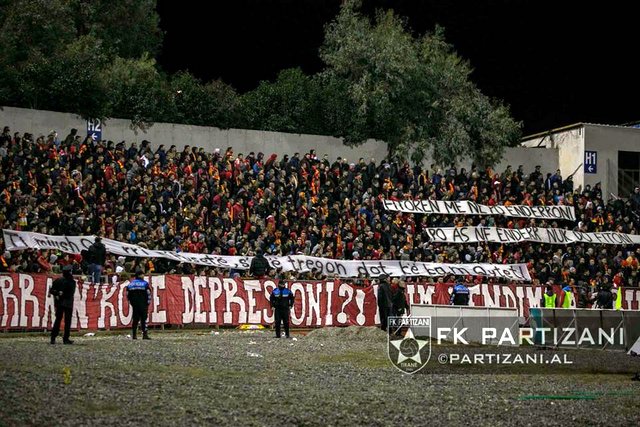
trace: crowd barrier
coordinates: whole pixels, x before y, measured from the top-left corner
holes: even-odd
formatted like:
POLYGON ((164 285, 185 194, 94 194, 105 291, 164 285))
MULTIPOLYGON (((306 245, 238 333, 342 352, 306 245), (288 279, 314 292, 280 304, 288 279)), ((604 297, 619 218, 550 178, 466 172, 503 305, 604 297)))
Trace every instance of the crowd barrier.
MULTIPOLYGON (((489 307, 478 307, 443 305, 424 305, 416 304, 411 306, 411 317, 427 316, 431 318, 430 327, 413 327, 413 333, 417 336, 436 338, 444 336, 444 341, 455 342, 461 337, 466 343, 480 343, 492 345, 497 345, 505 330, 509 330, 512 337, 519 337, 519 314, 517 309, 513 308, 489 307), (483 330, 487 331, 490 327, 497 332, 495 337, 484 339, 483 330), (439 329, 442 334, 437 334, 439 329)), ((516 341, 511 345, 516 345, 520 342, 516 341)))
POLYGON ((530 326, 538 331, 535 336, 535 344, 559 348, 592 348, 622 350, 630 350, 640 339, 640 311, 634 310, 614 310, 604 309, 598 310, 578 309, 530 308, 530 326))

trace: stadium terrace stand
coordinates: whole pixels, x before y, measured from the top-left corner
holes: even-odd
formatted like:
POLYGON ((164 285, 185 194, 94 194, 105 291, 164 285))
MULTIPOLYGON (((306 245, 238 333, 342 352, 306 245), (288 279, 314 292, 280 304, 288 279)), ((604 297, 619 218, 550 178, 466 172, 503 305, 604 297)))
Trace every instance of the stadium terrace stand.
MULTIPOLYGON (((464 225, 481 225, 514 228, 531 226, 563 228, 584 231, 616 231, 637 235, 640 227, 640 191, 637 187, 628 199, 604 200, 600 186, 575 188, 571 179, 528 165, 499 171, 477 165, 468 170, 453 166, 443 169, 433 165, 426 169, 393 159, 361 159, 356 163, 316 156, 315 152, 278 158, 274 153, 235 153, 232 147, 212 152, 187 146, 181 152, 172 146, 105 141, 97 142, 71 134, 61 141, 53 134, 48 137, 11 133, 7 127, 0 137, 0 224, 2 228, 58 235, 96 235, 158 249, 227 255, 252 255, 258 247, 273 255, 301 254, 340 259, 395 259, 442 262, 528 263, 536 282, 611 282, 638 287, 638 247, 588 244, 550 245, 538 243, 459 245, 429 242, 425 228, 464 225), (480 204, 569 205, 575 206, 577 222, 523 218, 408 214, 383 210, 381 199, 405 199, 472 200, 480 204)), ((6 252, 1 248, 0 271, 51 272, 69 264, 81 270, 82 257, 50 251, 6 252)), ((149 273, 206 274, 235 274, 230 272, 160 259, 150 260, 128 259, 127 271, 142 267, 149 273)), ((112 271, 124 261, 112 256, 107 260, 107 271, 112 271)))

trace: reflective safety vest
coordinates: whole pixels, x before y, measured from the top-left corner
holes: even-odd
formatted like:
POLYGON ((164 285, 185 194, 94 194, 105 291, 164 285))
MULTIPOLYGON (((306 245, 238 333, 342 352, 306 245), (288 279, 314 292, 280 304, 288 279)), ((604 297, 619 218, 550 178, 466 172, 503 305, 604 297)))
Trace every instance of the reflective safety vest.
POLYGON ((544 293, 544 300, 545 308, 556 308, 556 295, 555 293, 552 295, 551 296, 546 293, 544 293))
POLYGON ((622 287, 618 287, 617 294, 616 293, 615 309, 617 310, 621 310, 622 308, 622 301, 623 289, 622 287))
POLYGON ((572 292, 570 291, 565 291, 564 298, 562 306, 564 308, 570 308, 571 304, 572 296, 572 292))

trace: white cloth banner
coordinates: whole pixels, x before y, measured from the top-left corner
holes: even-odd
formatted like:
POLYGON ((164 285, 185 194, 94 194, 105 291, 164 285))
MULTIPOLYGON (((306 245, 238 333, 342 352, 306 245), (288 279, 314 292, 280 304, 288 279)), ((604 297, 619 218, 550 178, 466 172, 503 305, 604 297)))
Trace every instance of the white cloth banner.
POLYGON ((465 215, 500 215, 512 217, 520 217, 544 219, 558 219, 575 221, 575 214, 573 206, 556 205, 550 206, 509 205, 511 206, 498 205, 492 206, 482 205, 469 201, 417 200, 407 200, 395 201, 386 199, 382 201, 385 209, 392 211, 397 211, 411 213, 465 215))
MULTIPOLYGON (((354 261, 320 258, 301 255, 291 255, 289 256, 270 256, 266 257, 272 267, 284 271, 308 272, 317 269, 320 273, 331 277, 336 276, 345 278, 358 276, 375 277, 384 274, 392 276, 416 276, 435 277, 449 275, 477 275, 507 279, 511 281, 532 281, 526 264, 456 264, 430 263, 394 260, 370 260, 354 261)), ((104 238, 102 240, 108 252, 116 255, 151 258, 164 258, 179 262, 183 262, 221 268, 248 270, 253 257, 245 256, 227 256, 207 254, 178 252, 146 249, 139 246, 104 238)), ((94 241, 95 236, 54 236, 37 233, 8 230, 3 230, 5 246, 8 250, 41 249, 53 249, 76 254, 90 247, 94 241)))
POLYGON ((599 232, 587 233, 556 228, 546 228, 530 227, 519 229, 514 229, 490 227, 466 227, 459 227, 426 228, 429 238, 432 242, 452 243, 470 243, 481 242, 504 243, 515 243, 527 241, 554 244, 567 244, 581 242, 597 244, 628 245, 640 244, 640 235, 634 235, 615 232, 599 232))

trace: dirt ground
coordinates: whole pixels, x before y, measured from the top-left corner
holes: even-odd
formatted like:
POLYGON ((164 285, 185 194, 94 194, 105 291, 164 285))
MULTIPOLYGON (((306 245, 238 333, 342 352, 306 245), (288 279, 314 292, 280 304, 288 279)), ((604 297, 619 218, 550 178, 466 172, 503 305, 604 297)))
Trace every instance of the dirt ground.
POLYGON ((0 334, 0 425, 243 425, 505 425, 638 425, 640 421, 640 382, 630 379, 640 369, 640 360, 620 352, 588 350, 558 351, 529 348, 500 350, 523 354, 561 354, 573 362, 570 366, 451 366, 438 363, 440 354, 496 352, 496 348, 482 347, 465 348, 433 345, 430 361, 424 369, 413 375, 403 374, 392 365, 387 356, 387 336, 376 328, 349 327, 317 330, 305 335, 297 332, 291 340, 275 339, 271 331, 202 330, 174 332, 151 331, 152 341, 130 340, 125 331, 113 333, 98 332, 92 337, 77 336, 73 346, 49 345, 46 335, 0 334))

